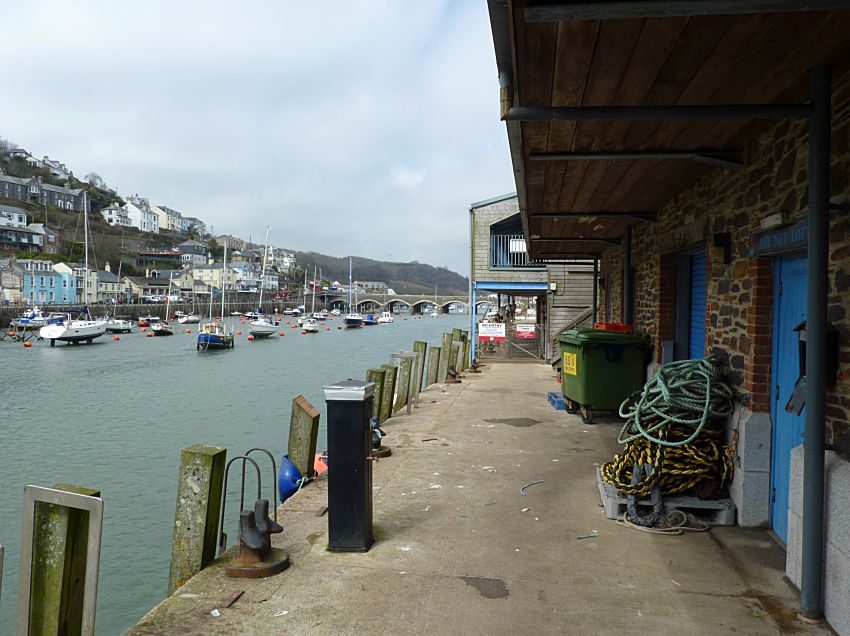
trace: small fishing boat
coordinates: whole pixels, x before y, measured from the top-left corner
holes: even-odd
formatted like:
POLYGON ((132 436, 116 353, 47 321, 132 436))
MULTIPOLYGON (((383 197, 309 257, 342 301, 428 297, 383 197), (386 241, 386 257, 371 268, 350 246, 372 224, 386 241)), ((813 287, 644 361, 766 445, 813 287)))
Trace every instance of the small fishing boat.
POLYGON ((159 316, 149 315, 144 316, 140 316, 137 320, 137 325, 140 327, 149 327, 153 324, 159 323, 161 319, 159 316))
POLYGON ((132 321, 124 318, 120 318, 116 316, 107 320, 106 327, 107 332, 115 334, 116 333, 130 333, 134 325, 132 321))
POLYGON ((283 315, 290 316, 292 316, 294 310, 291 308, 285 308, 283 311, 283 315))
MULTIPOLYGON (((233 331, 228 329, 223 321, 213 320, 212 313, 212 294, 210 300, 210 318, 208 322, 199 325, 196 348, 199 351, 205 351, 219 349, 232 349, 235 345, 235 340, 233 331)), ((227 244, 226 240, 224 244, 223 261, 223 272, 221 296, 221 317, 225 317, 225 301, 227 282, 225 275, 227 271, 227 244)))
POLYGON ((302 330, 306 333, 319 333, 319 325, 318 321, 312 318, 308 318, 302 325, 302 330))
POLYGON ((151 326, 151 330, 155 336, 169 336, 174 335, 174 330, 168 323, 170 310, 171 294, 171 279, 169 279, 169 285, 167 293, 167 302, 165 316, 165 320, 154 324, 151 326))
POLYGON ((38 306, 34 306, 32 310, 26 312, 17 318, 11 321, 10 325, 14 327, 18 330, 35 330, 48 325, 64 324, 65 314, 57 313, 53 312, 45 316, 42 311, 38 306))
POLYGON ((334 308, 330 313, 332 316, 336 317, 340 316, 342 312, 338 309, 334 308))
POLYGON ((391 312, 385 311, 381 315, 376 321, 380 324, 393 323, 394 319, 391 312))
POLYGON ((177 321, 180 324, 197 324, 201 321, 201 317, 198 313, 193 313, 185 314, 178 316, 177 321))
POLYGON ((262 315, 258 312, 254 311, 250 311, 243 314, 242 314, 245 319, 252 320, 256 320, 260 318, 261 316, 262 315))
POLYGON ((197 339, 197 350, 202 351, 213 349, 226 349, 235 347, 233 333, 227 330, 225 326, 219 322, 215 321, 206 323, 200 327, 197 339))
POLYGON ((357 313, 347 314, 344 318, 344 323, 346 328, 361 328, 364 324, 364 318, 361 314, 357 313))
POLYGON ((378 320, 374 314, 367 313, 363 319, 363 326, 372 326, 378 324, 378 320))

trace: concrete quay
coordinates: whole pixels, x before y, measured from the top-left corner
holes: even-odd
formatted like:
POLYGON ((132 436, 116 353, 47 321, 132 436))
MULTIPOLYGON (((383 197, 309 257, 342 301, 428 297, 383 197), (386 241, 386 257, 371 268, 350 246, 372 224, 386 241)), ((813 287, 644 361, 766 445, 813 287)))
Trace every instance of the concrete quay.
POLYGON ((201 572, 145 616, 127 635, 174 634, 610 634, 633 633, 680 634, 732 634, 830 633, 827 628, 808 626, 796 620, 797 595, 784 578, 784 553, 765 531, 730 527, 678 536, 660 536, 634 531, 604 517, 595 481, 595 467, 614 456, 619 425, 614 418, 591 426, 547 404, 546 392, 557 388, 550 367, 535 363, 492 363, 479 375, 467 374, 461 385, 433 385, 420 395, 420 406, 411 416, 395 416, 384 425, 393 454, 373 465, 375 545, 365 555, 327 552, 327 516, 319 516, 327 502, 327 482, 319 479, 282 506, 283 535, 273 535, 273 545, 288 549, 293 565, 281 575, 259 580, 226 578, 223 559, 201 572), (539 479, 544 482, 528 487, 524 497, 519 489, 539 479), (245 592, 229 607, 223 606, 239 592, 245 592))

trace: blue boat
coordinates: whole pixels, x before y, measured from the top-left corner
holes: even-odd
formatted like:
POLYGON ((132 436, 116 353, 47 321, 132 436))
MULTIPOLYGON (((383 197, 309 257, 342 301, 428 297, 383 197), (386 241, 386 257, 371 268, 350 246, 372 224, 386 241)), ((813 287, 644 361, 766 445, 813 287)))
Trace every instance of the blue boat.
POLYGON ((374 314, 368 313, 363 320, 363 325, 365 326, 378 325, 378 320, 374 314))
POLYGON ((228 331, 223 324, 216 321, 207 323, 201 326, 197 338, 197 350, 202 351, 213 349, 229 349, 235 346, 234 334, 228 331))

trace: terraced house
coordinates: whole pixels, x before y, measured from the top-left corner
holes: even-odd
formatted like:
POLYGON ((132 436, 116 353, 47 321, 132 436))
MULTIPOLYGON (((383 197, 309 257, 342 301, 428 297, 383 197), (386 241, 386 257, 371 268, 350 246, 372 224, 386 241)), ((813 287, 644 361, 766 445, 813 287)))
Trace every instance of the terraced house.
POLYGON ((850 216, 850 4, 831 2, 554 2, 488 0, 501 92, 501 115, 506 124, 518 194, 522 232, 531 259, 598 258, 600 311, 611 320, 628 323, 652 338, 653 354, 648 373, 667 361, 716 356, 738 394, 739 406, 726 425, 735 472, 730 488, 740 526, 765 526, 786 550, 786 575, 800 590, 800 614, 808 620, 826 619, 841 633, 850 633, 850 515, 850 216))
POLYGON ((43 205, 69 211, 82 212, 91 210, 86 190, 79 188, 71 188, 44 183, 41 177, 21 178, 6 175, 0 168, 0 197, 43 205))

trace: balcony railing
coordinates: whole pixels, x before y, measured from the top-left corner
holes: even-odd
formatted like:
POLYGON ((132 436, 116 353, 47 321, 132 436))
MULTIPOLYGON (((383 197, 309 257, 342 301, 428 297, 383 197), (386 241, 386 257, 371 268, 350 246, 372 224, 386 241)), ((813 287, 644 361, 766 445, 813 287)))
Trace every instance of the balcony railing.
POLYGON ((521 234, 490 234, 490 268, 544 268, 545 264, 541 261, 530 259, 526 247, 525 237, 521 234))

